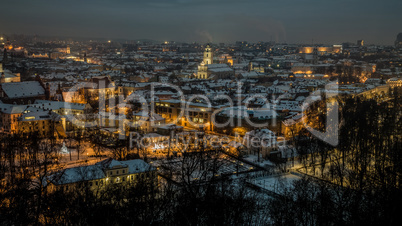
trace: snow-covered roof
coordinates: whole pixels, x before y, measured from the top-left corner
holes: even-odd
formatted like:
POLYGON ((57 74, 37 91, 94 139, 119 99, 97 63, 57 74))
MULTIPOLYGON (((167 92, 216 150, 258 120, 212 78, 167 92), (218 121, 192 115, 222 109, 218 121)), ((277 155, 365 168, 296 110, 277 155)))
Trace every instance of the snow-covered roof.
POLYGON ((69 109, 80 110, 84 110, 86 105, 84 104, 76 103, 72 103, 57 101, 39 100, 35 100, 34 104, 32 104, 32 106, 40 108, 56 110, 61 109, 69 109))
POLYGON ((25 81, 27 82, 6 83, 1 84, 2 88, 2 89, 6 95, 10 98, 18 98, 33 97, 43 95, 45 94, 45 90, 38 81, 25 81))
POLYGON ((221 114, 225 115, 229 117, 246 118, 250 117, 252 118, 265 119, 269 119, 278 117, 278 115, 275 110, 263 109, 247 109, 247 108, 243 106, 241 107, 230 107, 226 108, 221 111, 221 114))
POLYGON ((84 166, 65 169, 54 174, 53 174, 47 178, 50 182, 56 185, 75 183, 82 181, 94 180, 99 179, 106 177, 106 176, 103 170, 99 166, 95 165, 90 165, 88 166, 84 166))
POLYGON ((389 81, 402 81, 402 79, 398 77, 395 77, 388 80, 389 81))
POLYGON ((165 119, 161 116, 161 115, 153 113, 154 114, 149 114, 148 112, 142 111, 141 112, 135 113, 133 113, 133 116, 141 116, 140 120, 147 121, 160 121, 165 119))
POLYGON ((8 114, 20 114, 24 112, 24 111, 27 107, 27 105, 16 105, 0 103, 0 112, 8 114))
POLYGON ((134 159, 136 160, 132 160, 122 161, 122 162, 127 165, 129 169, 129 173, 131 174, 145 172, 152 170, 156 170, 154 167, 148 164, 142 160, 140 159, 134 159))
POLYGON ((263 138, 276 138, 275 133, 268 129, 257 129, 252 131, 246 132, 245 137, 257 137, 262 139, 263 138))
POLYGON ((57 114, 51 111, 47 111, 37 108, 32 107, 28 107, 25 111, 29 111, 26 113, 25 113, 19 117, 19 121, 28 121, 47 120, 60 120, 60 116, 57 114))
POLYGON ((110 158, 92 165, 69 168, 59 171, 45 178, 52 183, 58 185, 74 183, 92 180, 102 179, 107 177, 106 172, 108 169, 121 168, 128 168, 128 174, 142 173, 155 170, 157 169, 140 159, 122 161, 118 161, 114 159, 110 158))

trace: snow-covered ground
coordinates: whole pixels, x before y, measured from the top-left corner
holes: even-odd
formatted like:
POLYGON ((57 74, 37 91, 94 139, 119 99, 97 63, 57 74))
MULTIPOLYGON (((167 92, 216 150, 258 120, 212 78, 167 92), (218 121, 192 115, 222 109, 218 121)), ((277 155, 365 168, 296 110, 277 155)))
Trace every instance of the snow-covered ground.
POLYGON ((289 174, 285 174, 278 176, 273 176, 261 177, 249 180, 249 184, 250 183, 265 190, 279 194, 283 191, 284 188, 289 188, 293 186, 293 182, 301 179, 301 177, 290 173, 289 174))
POLYGON ((263 167, 269 167, 274 166, 276 165, 272 162, 268 160, 263 159, 260 155, 260 161, 258 161, 258 157, 259 156, 255 155, 250 154, 250 155, 245 156, 243 159, 250 162, 260 166, 263 167))

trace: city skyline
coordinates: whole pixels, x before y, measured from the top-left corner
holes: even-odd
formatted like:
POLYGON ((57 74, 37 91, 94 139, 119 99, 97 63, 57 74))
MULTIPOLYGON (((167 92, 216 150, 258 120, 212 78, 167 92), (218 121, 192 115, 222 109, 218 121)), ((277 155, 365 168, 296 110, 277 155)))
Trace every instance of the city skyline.
POLYGON ((347 0, 320 1, 316 0, 147 0, 91 0, 81 1, 20 0, 1 2, 0 29, 0 225, 401 225, 398 211, 402 198, 402 36, 401 1, 347 0))

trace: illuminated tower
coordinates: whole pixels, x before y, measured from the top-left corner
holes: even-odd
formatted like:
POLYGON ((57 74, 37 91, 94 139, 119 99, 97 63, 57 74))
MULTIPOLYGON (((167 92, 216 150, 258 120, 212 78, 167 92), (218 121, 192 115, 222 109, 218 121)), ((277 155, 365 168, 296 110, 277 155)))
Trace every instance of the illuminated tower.
POLYGON ((207 44, 207 45, 204 52, 204 61, 205 65, 212 64, 213 62, 213 54, 212 49, 210 45, 211 44, 207 44))

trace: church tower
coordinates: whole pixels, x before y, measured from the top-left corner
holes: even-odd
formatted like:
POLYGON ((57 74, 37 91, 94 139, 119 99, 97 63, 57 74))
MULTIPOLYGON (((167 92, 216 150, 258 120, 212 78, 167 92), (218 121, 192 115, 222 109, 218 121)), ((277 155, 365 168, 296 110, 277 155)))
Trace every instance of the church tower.
POLYGON ((207 79, 208 77, 208 68, 206 64, 205 65, 204 61, 198 66, 198 70, 197 77, 199 79, 207 79))
POLYGON ((318 62, 318 51, 317 47, 314 47, 313 52, 313 64, 317 64, 318 62))
POLYGON ((207 44, 207 45, 204 52, 204 61, 205 65, 213 64, 213 54, 212 49, 210 45, 211 44, 207 44))

